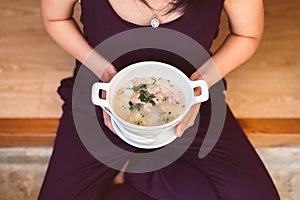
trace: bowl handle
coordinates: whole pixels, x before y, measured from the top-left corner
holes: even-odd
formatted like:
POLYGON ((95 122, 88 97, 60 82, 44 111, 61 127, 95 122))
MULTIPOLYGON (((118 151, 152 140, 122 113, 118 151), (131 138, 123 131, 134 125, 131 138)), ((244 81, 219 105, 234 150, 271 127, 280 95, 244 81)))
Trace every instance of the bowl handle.
POLYGON ((190 81, 191 86, 193 89, 197 87, 200 87, 201 89, 201 94, 199 96, 195 96, 195 99, 194 104, 197 103, 203 102, 208 100, 209 97, 208 86, 205 80, 199 80, 195 81, 190 81))
MULTIPOLYGON (((94 83, 92 87, 91 98, 93 104, 110 109, 110 107, 109 103, 107 99, 101 99, 99 96, 100 89, 101 90, 109 91, 108 90, 108 89, 110 85, 110 83, 107 83, 97 82, 95 83, 94 83)), ((106 94, 107 96, 107 91, 106 94)))

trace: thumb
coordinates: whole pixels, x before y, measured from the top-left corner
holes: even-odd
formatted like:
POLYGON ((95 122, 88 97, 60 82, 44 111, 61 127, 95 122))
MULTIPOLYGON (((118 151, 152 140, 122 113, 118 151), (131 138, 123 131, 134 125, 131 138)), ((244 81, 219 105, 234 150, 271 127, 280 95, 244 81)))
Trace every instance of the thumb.
POLYGON ((177 137, 181 137, 186 129, 183 125, 182 121, 181 123, 180 123, 177 125, 175 133, 176 133, 177 137))

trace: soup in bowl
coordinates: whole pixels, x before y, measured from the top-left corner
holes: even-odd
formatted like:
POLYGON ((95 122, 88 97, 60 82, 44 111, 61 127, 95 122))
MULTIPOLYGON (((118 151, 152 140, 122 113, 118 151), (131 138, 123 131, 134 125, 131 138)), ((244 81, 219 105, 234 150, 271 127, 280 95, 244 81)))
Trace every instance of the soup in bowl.
POLYGON ((194 104, 208 100, 208 86, 204 80, 192 81, 182 72, 176 68, 168 64, 154 61, 145 61, 130 65, 117 73, 109 83, 104 83, 98 82, 93 84, 92 91, 92 103, 108 110, 115 120, 124 128, 130 132, 140 136, 149 136, 161 133, 177 125, 183 118, 194 104), (106 90, 106 99, 100 99, 99 94, 100 90, 106 90), (194 88, 201 87, 201 94, 198 96, 194 96, 194 88))
POLYGON ((184 107, 184 97, 182 93, 177 86, 169 80, 161 77, 138 77, 131 80, 122 87, 118 89, 116 93, 113 98, 112 104, 112 108, 116 114, 118 116, 129 123, 134 124, 141 126, 157 126, 165 124, 172 121, 180 116, 184 107))

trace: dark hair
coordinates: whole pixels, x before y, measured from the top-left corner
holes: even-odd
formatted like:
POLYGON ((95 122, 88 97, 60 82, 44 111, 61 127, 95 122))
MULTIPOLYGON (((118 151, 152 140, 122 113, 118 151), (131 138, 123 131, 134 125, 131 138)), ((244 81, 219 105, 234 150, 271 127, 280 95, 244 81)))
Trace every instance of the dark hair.
MULTIPOLYGON (((207 0, 172 0, 174 1, 169 4, 173 4, 172 5, 171 9, 166 12, 165 14, 171 13, 172 12, 176 10, 176 11, 178 10, 182 12, 190 12, 194 10, 202 3, 207 0)), ((148 0, 139 0, 146 4, 150 9, 151 7, 147 1, 148 0)))

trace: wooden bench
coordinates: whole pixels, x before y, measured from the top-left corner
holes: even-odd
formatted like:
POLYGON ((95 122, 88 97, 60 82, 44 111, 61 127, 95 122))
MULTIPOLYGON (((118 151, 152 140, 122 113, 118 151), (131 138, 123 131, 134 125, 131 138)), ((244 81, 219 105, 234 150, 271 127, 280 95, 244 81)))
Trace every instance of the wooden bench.
MULTIPOLYGON (((74 63, 73 59, 68 55, 51 40, 45 31, 40 19, 38 0, 20 1, 22 0, 8 1, 0 0, 0 27, 0 146, 37 146, 52 145, 54 139, 59 117, 61 113, 61 102, 56 92, 58 86, 61 79, 72 74, 74 63)), ((261 45, 256 54, 249 61, 226 77, 228 83, 227 100, 235 115, 243 128, 255 146, 300 145, 300 83, 300 55, 300 20, 300 11, 294 4, 300 5, 294 0, 285 2, 278 0, 265 0, 266 19, 265 34, 261 45)), ((221 26, 220 37, 214 42, 213 50, 217 47, 224 38, 227 32, 227 22, 223 15, 221 26)), ((75 16, 78 20, 78 11, 75 16)))

